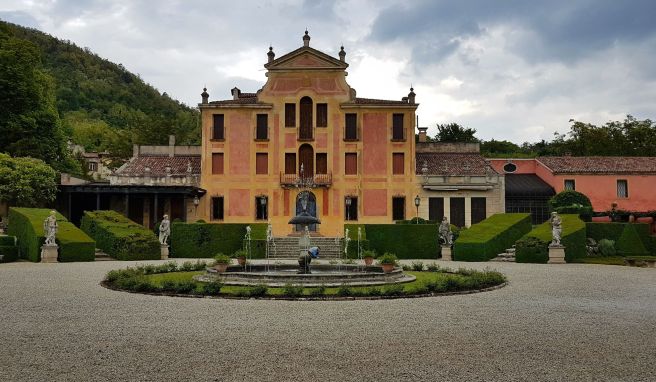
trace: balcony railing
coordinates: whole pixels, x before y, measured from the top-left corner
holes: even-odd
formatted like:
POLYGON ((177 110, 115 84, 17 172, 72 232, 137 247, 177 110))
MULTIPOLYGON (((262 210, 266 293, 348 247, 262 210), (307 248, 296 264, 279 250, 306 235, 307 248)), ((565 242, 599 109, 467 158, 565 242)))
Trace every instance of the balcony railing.
POLYGON ((310 188, 323 187, 330 187, 332 184, 332 173, 324 174, 315 174, 311 179, 305 177, 301 178, 298 174, 288 174, 280 173, 280 185, 285 188, 292 187, 306 187, 310 188))

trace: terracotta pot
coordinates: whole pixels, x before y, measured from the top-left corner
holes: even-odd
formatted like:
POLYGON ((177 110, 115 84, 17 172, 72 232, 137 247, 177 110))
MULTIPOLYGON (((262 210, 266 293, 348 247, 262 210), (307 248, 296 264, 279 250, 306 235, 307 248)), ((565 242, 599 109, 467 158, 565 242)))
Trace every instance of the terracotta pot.
POLYGON ((381 266, 383 270, 385 273, 389 273, 393 271, 394 267, 394 264, 381 264, 381 266))
POLYGON ((225 273, 229 264, 225 264, 219 263, 220 264, 216 264, 214 268, 220 273, 225 273))
POLYGON ((238 257, 237 260, 238 260, 238 264, 241 266, 245 266, 246 264, 246 257, 238 257))
POLYGON ((366 266, 368 266, 372 265, 374 259, 375 258, 367 256, 369 257, 364 257, 364 261, 366 266))

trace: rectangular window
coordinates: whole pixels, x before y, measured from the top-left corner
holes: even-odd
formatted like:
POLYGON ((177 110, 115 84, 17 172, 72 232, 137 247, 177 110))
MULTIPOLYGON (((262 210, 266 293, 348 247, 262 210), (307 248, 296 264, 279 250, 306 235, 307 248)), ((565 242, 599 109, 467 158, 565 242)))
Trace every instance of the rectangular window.
POLYGON ((346 196, 345 199, 345 220, 358 220, 358 198, 354 196, 346 196))
POLYGON ((628 181, 626 180, 617 180, 617 197, 622 198, 628 198, 628 181))
POLYGON ((214 220, 223 220, 224 218, 224 198, 222 197, 212 197, 211 202, 211 206, 212 210, 211 219, 214 220))
POLYGON ((393 174, 398 175, 400 175, 404 174, 404 153, 393 153, 393 174))
POLYGON ((357 127, 357 114, 353 113, 346 113, 345 116, 345 140, 358 140, 357 127))
POLYGON ((224 154, 222 153, 212 153, 212 174, 224 174, 224 154))
POLYGON ((317 153, 316 156, 316 174, 326 174, 328 173, 327 169, 328 163, 327 157, 327 153, 317 153))
POLYGON ((393 204, 392 209, 393 213, 392 220, 405 220, 405 197, 393 197, 393 201, 392 199, 393 204))
POLYGON ((296 154, 294 153, 285 153, 285 174, 296 174, 296 154))
POLYGON ((564 189, 567 190, 575 190, 575 180, 571 179, 565 179, 564 182, 564 189))
POLYGON ((93 162, 89 162, 88 165, 88 170, 91 171, 97 171, 97 163, 93 162))
POLYGON ((296 125, 296 104, 294 103, 286 103, 285 106, 285 127, 295 127, 296 125))
POLYGON ((265 175, 268 174, 268 154, 266 153, 256 153, 256 174, 261 174, 265 175))
POLYGON ((266 114, 258 114, 257 116, 256 135, 256 139, 259 140, 267 140, 268 138, 268 115, 266 114))
POLYGON ((345 153, 345 175, 357 175, 357 153, 345 153))
POLYGON ((444 198, 438 197, 430 197, 428 201, 429 205, 429 220, 437 222, 441 222, 444 216, 444 198))
POLYGON ((450 198, 450 223, 458 227, 465 227, 465 199, 461 197, 457 198, 450 198))
POLYGON ((214 114, 213 117, 213 130, 212 139, 219 140, 223 140, 225 139, 224 128, 224 115, 222 114, 214 114))
POLYGON ((471 197, 471 223, 472 225, 480 222, 486 218, 486 198, 482 197, 471 197))
POLYGON ((395 140, 403 140, 405 139, 404 132, 404 128, 403 124, 404 120, 404 114, 393 114, 393 118, 392 139, 395 140))
POLYGON ((315 106, 317 107, 316 126, 319 127, 327 127, 328 121, 328 113, 327 104, 325 103, 319 103, 315 106))
POLYGON ((259 196, 255 198, 256 210, 256 220, 267 220, 268 218, 268 198, 265 196, 259 196))

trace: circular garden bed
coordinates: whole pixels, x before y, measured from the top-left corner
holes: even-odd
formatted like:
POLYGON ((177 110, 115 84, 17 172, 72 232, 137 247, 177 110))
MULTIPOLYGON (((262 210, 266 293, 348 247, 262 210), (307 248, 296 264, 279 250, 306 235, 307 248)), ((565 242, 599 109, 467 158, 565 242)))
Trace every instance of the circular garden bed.
POLYGON ((109 271, 101 285, 111 289, 139 293, 187 297, 195 297, 284 299, 303 300, 366 299, 422 297, 480 292, 496 289, 506 285, 506 277, 497 271, 464 269, 453 270, 432 264, 425 267, 420 263, 414 263, 409 274, 417 278, 412 282, 382 286, 357 287, 353 286, 327 287, 323 286, 313 287, 303 287, 298 285, 288 284, 281 287, 270 287, 265 285, 243 286, 224 285, 218 282, 195 282, 194 277, 205 273, 207 263, 199 261, 194 263, 186 262, 180 265, 174 262, 170 262, 160 265, 145 265, 119 270, 109 271))

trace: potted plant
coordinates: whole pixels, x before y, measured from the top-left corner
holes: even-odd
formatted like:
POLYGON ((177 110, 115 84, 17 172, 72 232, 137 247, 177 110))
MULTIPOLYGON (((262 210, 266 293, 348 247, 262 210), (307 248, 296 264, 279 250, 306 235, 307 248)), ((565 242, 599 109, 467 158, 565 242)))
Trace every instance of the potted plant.
POLYGON ((366 266, 368 266, 372 265, 373 261, 376 257, 376 252, 372 250, 367 250, 363 251, 363 258, 366 266))
POLYGON ((220 253, 215 256, 214 255, 215 264, 214 266, 220 274, 226 272, 227 268, 230 264, 232 260, 229 256, 224 255, 223 253, 220 253))
POLYGON ((385 254, 377 259, 383 270, 386 273, 392 272, 394 268, 397 264, 397 259, 396 255, 386 252, 385 254))
POLYGON ((248 254, 246 250, 242 249, 240 249, 233 253, 232 257, 237 259, 239 265, 243 267, 244 266, 246 265, 246 260, 247 254, 248 254))

